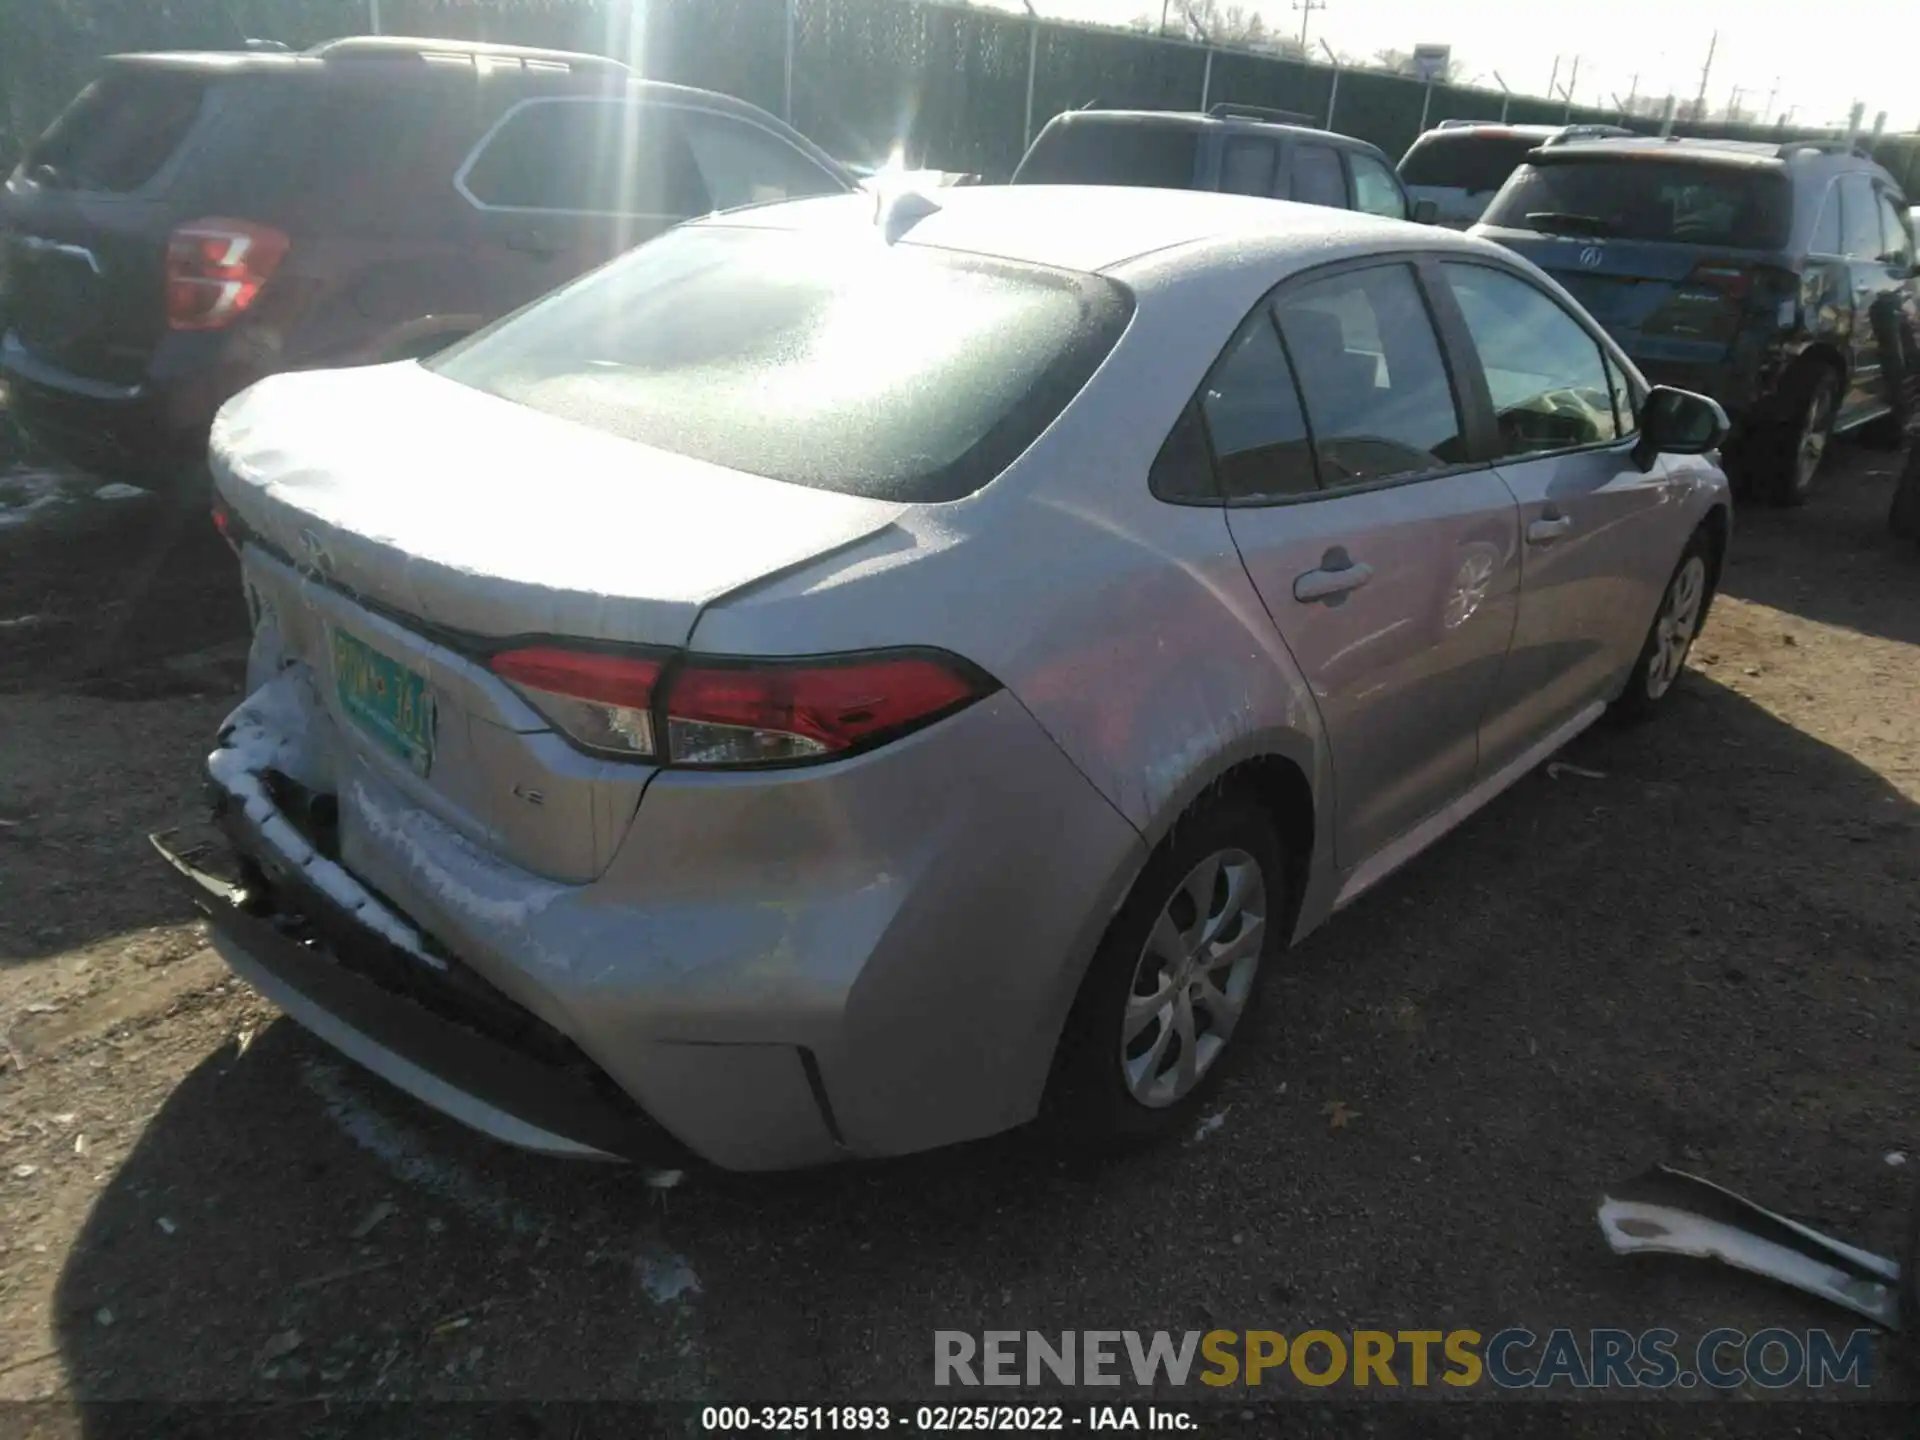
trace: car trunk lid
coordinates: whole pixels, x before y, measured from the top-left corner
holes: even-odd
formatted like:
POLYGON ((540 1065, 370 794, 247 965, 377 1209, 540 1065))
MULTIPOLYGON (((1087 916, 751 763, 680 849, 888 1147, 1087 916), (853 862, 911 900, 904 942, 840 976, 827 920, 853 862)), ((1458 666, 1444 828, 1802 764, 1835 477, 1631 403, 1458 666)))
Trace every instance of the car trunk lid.
MULTIPOLYGON (((526 643, 679 649, 708 601, 884 528, 903 506, 794 486, 667 454, 475 391, 410 364, 270 377, 228 404, 215 423, 212 450, 217 485, 235 525, 269 555, 253 568, 280 577, 275 617, 290 655, 309 664, 352 762, 489 851, 546 878, 581 882, 605 869, 654 769, 649 764, 601 758, 571 746, 523 696, 488 668, 489 655, 526 643)), ((400 830, 360 831, 361 857, 381 879, 379 852, 400 830)), ((352 788, 343 785, 342 814, 353 865, 352 788)))

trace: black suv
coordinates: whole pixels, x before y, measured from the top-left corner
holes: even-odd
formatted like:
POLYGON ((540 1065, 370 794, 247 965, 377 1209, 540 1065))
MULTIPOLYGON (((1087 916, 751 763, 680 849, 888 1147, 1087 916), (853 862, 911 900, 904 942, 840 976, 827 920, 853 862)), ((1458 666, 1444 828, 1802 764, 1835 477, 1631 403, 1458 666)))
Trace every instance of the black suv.
POLYGON ((1221 104, 1203 113, 1088 109, 1059 114, 1037 135, 1011 179, 1014 184, 1112 185, 1241 193, 1364 212, 1399 219, 1425 219, 1426 212, 1416 214, 1392 165, 1377 147, 1352 137, 1289 122, 1308 118, 1247 106, 1221 104))
POLYGON ((1915 245, 1906 199, 1891 175, 1853 145, 1838 141, 1773 143, 1643 138, 1594 140, 1531 152, 1471 231, 1520 252, 1557 278, 1617 340, 1651 381, 1712 395, 1736 422, 1726 455, 1735 484, 1762 501, 1793 506, 1805 500, 1833 433, 1853 430, 1898 443, 1897 407, 1874 315, 1914 293, 1915 245))
POLYGON ((1 373, 27 434, 79 467, 163 489, 198 476, 213 415, 223 400, 273 371, 420 357, 510 311, 684 218, 753 202, 850 190, 856 181, 844 168, 772 115, 721 94, 635 80, 621 63, 586 55, 448 41, 361 37, 301 53, 146 54, 115 57, 27 153, 0 196, 1 373))

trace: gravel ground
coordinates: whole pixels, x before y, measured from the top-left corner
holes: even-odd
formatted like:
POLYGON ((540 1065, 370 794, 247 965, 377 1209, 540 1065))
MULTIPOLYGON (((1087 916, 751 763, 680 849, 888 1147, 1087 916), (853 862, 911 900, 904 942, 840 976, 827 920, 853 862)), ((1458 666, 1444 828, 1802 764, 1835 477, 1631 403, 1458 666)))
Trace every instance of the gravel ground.
MULTIPOLYGON (((153 500, 0 484, 0 506, 44 501, 0 542, 0 1400, 669 1399, 835 1402, 927 1397, 934 1329, 1474 1328, 1852 1329, 1849 1318, 1779 1288, 1695 1261, 1612 1258, 1592 1218, 1602 1188, 1660 1159, 1700 1172, 1853 1241, 1891 1254, 1919 1169, 1886 1158, 1920 1151, 1920 742, 1920 555, 1885 536, 1890 457, 1847 449, 1818 502, 1802 513, 1742 515, 1722 597, 1671 715, 1650 729, 1585 736, 1562 758, 1588 772, 1537 773, 1312 939, 1275 974, 1211 1126, 1184 1143, 1119 1163, 1067 1163, 1018 1135, 933 1156, 774 1178, 692 1173, 667 1190, 631 1170, 541 1162, 463 1133, 334 1058, 217 965, 142 838, 194 813, 198 759, 238 687, 242 619, 223 551, 153 500)), ((1874 1398, 1912 1402, 1897 1347, 1876 1347, 1874 1398)), ((1796 1406, 1800 1433, 1861 1433, 1865 1420, 1812 1421, 1796 1406)))

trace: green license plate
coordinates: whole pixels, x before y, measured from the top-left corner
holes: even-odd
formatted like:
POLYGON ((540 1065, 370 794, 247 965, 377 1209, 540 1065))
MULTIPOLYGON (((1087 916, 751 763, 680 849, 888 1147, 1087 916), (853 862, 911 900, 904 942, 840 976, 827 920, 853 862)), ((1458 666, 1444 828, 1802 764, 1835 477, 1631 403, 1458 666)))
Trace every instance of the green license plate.
POLYGON ((432 765, 435 728, 435 708, 432 694, 424 677, 383 655, 351 635, 337 629, 332 632, 333 665, 338 697, 346 713, 367 733, 424 778, 432 765))

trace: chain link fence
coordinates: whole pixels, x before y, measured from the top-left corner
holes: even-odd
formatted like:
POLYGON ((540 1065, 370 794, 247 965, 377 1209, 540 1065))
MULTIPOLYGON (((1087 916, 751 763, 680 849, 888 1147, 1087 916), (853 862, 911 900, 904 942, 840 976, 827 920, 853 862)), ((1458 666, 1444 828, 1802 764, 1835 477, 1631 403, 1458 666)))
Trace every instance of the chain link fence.
MULTIPOLYGON (((245 37, 276 40, 298 49, 338 35, 367 32, 376 7, 384 32, 544 45, 613 55, 647 76, 725 91, 782 114, 827 148, 854 162, 878 161, 898 146, 911 163, 1005 179, 1034 131, 1056 112, 1087 106, 1186 110, 1229 101, 1303 113, 1399 156, 1423 128, 1447 118, 1509 120, 1515 123, 1618 122, 1615 111, 1285 59, 1139 34, 1036 20, 1002 11, 901 0, 320 0, 0 0, 0 166, 10 163, 86 80, 99 56, 129 49, 237 48, 245 37)), ((1920 136, 1882 139, 1876 152, 1912 194, 1920 194, 1920 136)), ((1811 138, 1831 131, 1680 124, 1675 133, 1733 138, 1811 138)))

